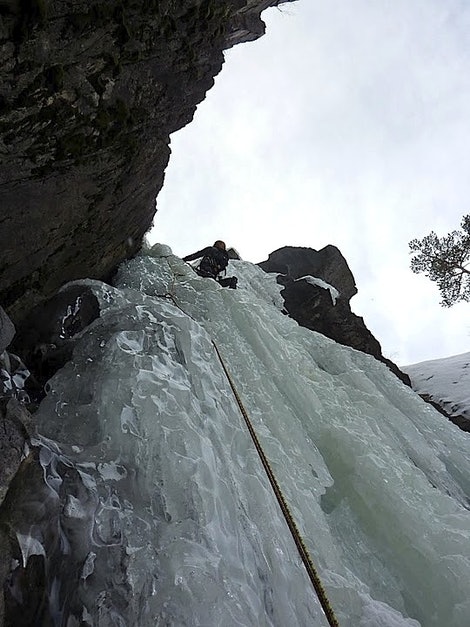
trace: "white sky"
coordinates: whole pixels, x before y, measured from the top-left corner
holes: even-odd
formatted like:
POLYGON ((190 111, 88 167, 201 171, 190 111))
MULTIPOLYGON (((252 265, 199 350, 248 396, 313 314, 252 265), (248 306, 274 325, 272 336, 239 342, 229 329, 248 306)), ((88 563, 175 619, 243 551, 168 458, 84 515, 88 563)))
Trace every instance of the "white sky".
POLYGON ((172 154, 149 241, 169 244, 175 254, 183 256, 221 239, 237 249, 244 260, 260 262, 273 250, 286 245, 319 248, 331 243, 340 249, 354 274, 359 292, 350 303, 379 341, 385 355, 401 365, 470 351, 470 304, 462 303, 450 309, 441 308, 437 287, 422 275, 414 275, 409 268, 408 241, 434 230, 441 235, 459 227, 462 216, 469 212, 470 181, 470 2, 452 0, 302 0, 263 12, 268 34, 255 42, 240 45, 226 52, 226 63, 191 124, 172 136, 172 154))

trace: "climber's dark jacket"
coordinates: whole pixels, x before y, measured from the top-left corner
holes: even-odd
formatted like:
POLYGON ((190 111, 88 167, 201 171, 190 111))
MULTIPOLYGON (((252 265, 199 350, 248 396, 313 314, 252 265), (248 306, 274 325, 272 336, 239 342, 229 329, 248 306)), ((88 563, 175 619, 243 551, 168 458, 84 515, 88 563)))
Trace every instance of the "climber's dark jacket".
POLYGON ((183 258, 184 261, 192 261, 202 257, 202 259, 197 270, 198 274, 204 277, 210 277, 215 279, 218 277, 219 273, 226 269, 229 259, 228 253, 224 250, 213 246, 209 246, 197 252, 183 258))

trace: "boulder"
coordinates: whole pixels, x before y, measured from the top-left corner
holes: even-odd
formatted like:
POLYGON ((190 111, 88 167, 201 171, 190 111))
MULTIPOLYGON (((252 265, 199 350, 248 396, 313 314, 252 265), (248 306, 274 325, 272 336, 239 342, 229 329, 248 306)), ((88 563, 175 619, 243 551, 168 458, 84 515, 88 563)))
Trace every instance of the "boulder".
POLYGON ((328 245, 319 251, 310 248, 286 246, 270 253, 267 260, 258 264, 265 272, 275 272, 285 275, 292 280, 308 275, 320 278, 332 285, 338 290, 340 299, 349 301, 357 292, 354 278, 345 259, 337 247, 328 245))

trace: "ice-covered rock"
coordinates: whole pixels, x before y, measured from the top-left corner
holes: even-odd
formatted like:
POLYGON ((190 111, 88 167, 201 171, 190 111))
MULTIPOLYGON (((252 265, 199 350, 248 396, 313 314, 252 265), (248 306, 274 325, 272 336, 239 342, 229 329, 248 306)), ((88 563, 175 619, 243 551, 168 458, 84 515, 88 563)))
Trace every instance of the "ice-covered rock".
POLYGON ((34 602, 22 593, 24 562, 35 564, 34 576, 46 586, 36 613, 46 612, 56 621, 104 625, 323 626, 327 624, 215 351, 216 344, 229 371, 342 627, 442 627, 467 627, 470 614, 470 465, 467 436, 425 403, 375 359, 304 328, 282 313, 283 303, 275 277, 244 261, 231 261, 229 271, 239 278, 238 290, 222 289, 215 281, 197 276, 188 265, 162 248, 122 266, 115 287, 88 281, 100 304, 101 314, 80 336, 71 361, 48 382, 48 393, 36 415, 40 436, 35 439, 37 479, 22 482, 34 491, 22 490, 20 507, 9 501, 10 528, 16 531, 18 559, 11 574, 16 586, 7 611, 21 613, 34 602), (52 526, 43 525, 50 506, 52 526))

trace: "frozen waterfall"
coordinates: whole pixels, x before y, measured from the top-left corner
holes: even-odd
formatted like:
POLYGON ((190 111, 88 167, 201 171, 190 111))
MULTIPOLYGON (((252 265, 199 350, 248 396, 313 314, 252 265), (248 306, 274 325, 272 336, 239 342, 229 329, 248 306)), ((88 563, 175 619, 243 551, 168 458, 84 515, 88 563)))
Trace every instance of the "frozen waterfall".
MULTIPOLYGON (((87 280, 100 301, 101 316, 84 331, 72 359, 48 384, 48 394, 36 415, 40 435, 36 440, 44 473, 43 493, 58 507, 54 563, 60 564, 48 584, 51 621, 56 625, 249 627, 323 626, 328 624, 296 549, 212 344, 217 343, 319 574, 341 627, 467 627, 470 623, 470 461, 468 436, 443 418, 372 357, 340 345, 303 327, 282 313, 283 304, 275 278, 248 262, 232 261, 228 271, 239 278, 239 290, 223 289, 212 279, 202 279, 166 247, 159 244, 121 268, 115 287, 87 280)), ((47 553, 44 523, 17 526, 24 560, 47 553)))

